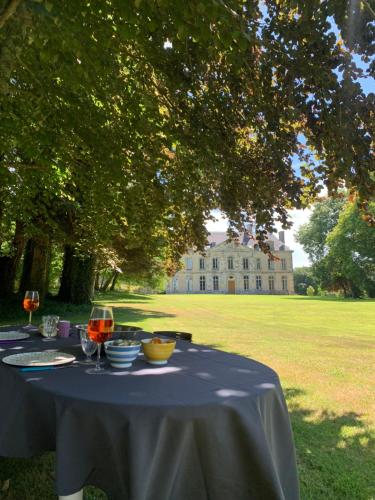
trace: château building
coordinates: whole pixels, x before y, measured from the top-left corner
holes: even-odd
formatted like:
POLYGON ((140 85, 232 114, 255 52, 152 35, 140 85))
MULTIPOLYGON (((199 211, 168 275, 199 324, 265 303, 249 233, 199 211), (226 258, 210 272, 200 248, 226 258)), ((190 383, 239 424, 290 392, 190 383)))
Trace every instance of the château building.
POLYGON ((256 241, 246 233, 241 234, 237 240, 229 240, 226 232, 215 232, 210 234, 208 240, 209 244, 204 254, 190 251, 181 258, 183 266, 168 283, 166 293, 213 293, 246 294, 294 294, 292 250, 285 245, 285 234, 282 230, 277 236, 270 234, 267 242, 270 246, 273 258, 261 251, 256 241))

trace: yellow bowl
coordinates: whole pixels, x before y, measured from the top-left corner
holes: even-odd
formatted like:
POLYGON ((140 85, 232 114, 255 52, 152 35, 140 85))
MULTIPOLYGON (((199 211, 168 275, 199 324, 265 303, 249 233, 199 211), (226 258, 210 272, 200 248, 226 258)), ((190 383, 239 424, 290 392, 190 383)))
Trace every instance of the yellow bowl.
POLYGON ((159 365, 164 365, 171 356, 174 350, 176 345, 176 341, 171 339, 160 339, 162 343, 151 343, 152 339, 142 339, 142 345, 143 351, 148 362, 152 364, 159 365))

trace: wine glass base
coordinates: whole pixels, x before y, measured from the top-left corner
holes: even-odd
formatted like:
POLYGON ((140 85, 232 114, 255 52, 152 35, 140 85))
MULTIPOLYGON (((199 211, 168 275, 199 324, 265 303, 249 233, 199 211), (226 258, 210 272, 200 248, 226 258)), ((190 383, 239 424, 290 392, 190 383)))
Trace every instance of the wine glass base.
POLYGON ((78 361, 80 364, 87 365, 94 365, 96 362, 90 358, 84 358, 86 359, 82 359, 78 361))
POLYGON ((106 372, 108 371, 101 367, 100 369, 94 368, 89 368, 84 372, 90 375, 102 375, 108 373, 106 372))
POLYGON ((29 325, 21 326, 22 330, 29 331, 37 331, 38 329, 37 327, 31 324, 27 324, 29 325))

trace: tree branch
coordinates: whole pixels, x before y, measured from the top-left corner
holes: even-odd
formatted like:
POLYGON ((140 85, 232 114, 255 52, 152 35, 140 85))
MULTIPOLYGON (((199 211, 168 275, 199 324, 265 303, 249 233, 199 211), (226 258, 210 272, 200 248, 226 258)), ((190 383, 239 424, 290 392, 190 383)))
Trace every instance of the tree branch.
POLYGON ((22 1, 23 0, 8 0, 5 5, 3 9, 0 13, 0 29, 1 29, 12 15, 14 15, 19 5, 22 1))

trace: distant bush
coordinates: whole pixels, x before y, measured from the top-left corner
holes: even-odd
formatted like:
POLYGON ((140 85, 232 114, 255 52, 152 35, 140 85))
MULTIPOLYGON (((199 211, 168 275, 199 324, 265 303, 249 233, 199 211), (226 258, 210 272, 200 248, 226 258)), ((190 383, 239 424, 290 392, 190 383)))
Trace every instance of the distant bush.
POLYGON ((315 291, 314 287, 312 287, 311 285, 307 287, 306 292, 307 296, 313 296, 315 295, 315 291))
POLYGON ((294 269, 294 285, 296 293, 302 295, 307 295, 306 291, 308 286, 312 286, 316 290, 318 286, 318 282, 317 278, 314 273, 313 267, 298 267, 294 269))

